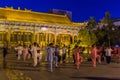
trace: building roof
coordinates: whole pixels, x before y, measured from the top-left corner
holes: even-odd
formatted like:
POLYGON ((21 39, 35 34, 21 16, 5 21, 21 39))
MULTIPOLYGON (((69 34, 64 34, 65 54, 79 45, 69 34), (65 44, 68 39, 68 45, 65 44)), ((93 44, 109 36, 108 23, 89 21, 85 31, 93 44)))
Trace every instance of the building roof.
POLYGON ((120 21, 120 18, 112 18, 111 20, 114 22, 116 22, 120 21))
POLYGON ((79 27, 85 25, 83 23, 79 23, 71 22, 67 16, 65 15, 59 15, 47 13, 38 12, 34 12, 29 10, 24 9, 26 10, 22 10, 18 9, 19 10, 11 8, 6 7, 8 8, 0 8, 0 20, 16 21, 27 22, 37 23, 42 24, 49 24, 63 26, 70 26, 79 27))

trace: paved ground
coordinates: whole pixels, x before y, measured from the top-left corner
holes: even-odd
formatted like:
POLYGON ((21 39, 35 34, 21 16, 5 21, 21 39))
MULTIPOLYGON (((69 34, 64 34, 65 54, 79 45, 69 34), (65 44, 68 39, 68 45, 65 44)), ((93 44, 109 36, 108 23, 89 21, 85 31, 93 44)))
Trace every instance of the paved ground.
POLYGON ((8 80, 8 78, 6 74, 4 69, 3 68, 3 61, 1 53, 0 56, 0 80, 8 80))
POLYGON ((2 68, 0 71, 0 80, 8 80, 8 77, 7 77, 5 72, 2 68))
POLYGON ((54 68, 54 71, 52 73, 47 71, 47 65, 43 64, 45 65, 42 65, 39 67, 40 71, 36 71, 35 69, 35 72, 33 68, 33 70, 22 70, 23 73, 29 77, 31 77, 32 80, 120 80, 120 64, 114 63, 113 63, 106 65, 105 63, 99 64, 98 64, 96 68, 94 68, 92 67, 90 62, 86 62, 82 63, 82 64, 79 70, 75 69, 75 66, 72 64, 66 64, 62 65, 58 68, 54 68))
MULTIPOLYGON (((97 67, 95 68, 92 67, 91 62, 83 62, 81 65, 79 70, 75 69, 75 65, 71 63, 67 64, 61 64, 59 68, 54 68, 54 70, 51 74, 51 72, 48 72, 47 68, 47 64, 45 63, 44 63, 37 67, 32 67, 32 60, 25 61, 25 62, 22 60, 16 60, 16 56, 12 54, 10 54, 9 56, 8 54, 7 61, 7 67, 12 70, 16 70, 24 73, 24 75, 31 78, 31 79, 32 80, 120 80, 120 63, 118 64, 119 63, 104 64, 106 63, 97 64, 97 67)), ((6 76, 5 75, 3 70, 0 70, 0 80, 8 80, 6 76)), ((16 80, 22 80, 20 79, 13 79, 16 80)), ((30 80, 30 79, 26 79, 28 80, 30 80)), ((25 80, 25 79, 21 79, 24 80, 25 80)))

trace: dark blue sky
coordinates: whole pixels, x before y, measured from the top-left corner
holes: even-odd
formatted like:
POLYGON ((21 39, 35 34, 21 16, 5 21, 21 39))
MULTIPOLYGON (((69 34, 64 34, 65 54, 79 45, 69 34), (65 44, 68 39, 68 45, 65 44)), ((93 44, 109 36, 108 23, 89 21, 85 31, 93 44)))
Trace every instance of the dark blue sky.
POLYGON ((78 22, 80 22, 87 21, 91 15, 92 16, 95 17, 97 21, 98 21, 104 17, 105 16, 105 12, 108 11, 111 13, 111 17, 114 18, 119 18, 120 16, 120 0, 0 0, 0 7, 2 7, 9 6, 7 7, 13 6, 14 8, 21 7, 21 9, 28 8, 26 9, 31 9, 33 11, 42 12, 46 12, 50 10, 51 9, 60 9, 72 11, 73 21, 78 22))

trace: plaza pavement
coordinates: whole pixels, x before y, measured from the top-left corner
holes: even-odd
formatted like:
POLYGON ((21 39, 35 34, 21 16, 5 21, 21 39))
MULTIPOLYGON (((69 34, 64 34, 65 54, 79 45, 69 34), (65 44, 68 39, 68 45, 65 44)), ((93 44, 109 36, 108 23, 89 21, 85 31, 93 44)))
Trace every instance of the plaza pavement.
POLYGON ((0 69, 0 80, 8 80, 8 78, 4 70, 2 69, 0 69))
POLYGON ((106 64, 105 63, 97 64, 97 67, 95 68, 92 67, 91 62, 83 62, 81 65, 79 70, 75 69, 75 65, 71 64, 72 63, 68 64, 61 64, 59 68, 54 68, 54 71, 52 72, 48 72, 47 67, 47 65, 45 64, 40 65, 39 69, 41 70, 36 71, 35 69, 35 72, 33 68, 33 70, 22 70, 22 71, 25 75, 29 77, 33 80, 120 80, 120 64, 116 63, 106 64))
POLYGON ((8 78, 5 72, 5 69, 3 69, 3 63, 2 65, 3 61, 1 53, 0 56, 0 80, 8 80, 8 78))
MULTIPOLYGON (((26 76, 30 78, 32 79, 30 80, 120 80, 120 63, 112 62, 111 64, 107 64, 104 62, 100 63, 102 64, 97 64, 97 67, 95 68, 93 68, 91 62, 84 62, 86 61, 82 62, 82 63, 79 70, 76 69, 74 64, 72 63, 60 64, 59 68, 55 68, 54 66, 53 70, 54 68, 53 72, 49 72, 47 67, 47 63, 46 62, 42 62, 44 63, 40 64, 40 66, 34 67, 32 65, 33 61, 31 60, 25 61, 25 62, 22 60, 16 60, 16 56, 12 54, 9 54, 7 57, 7 67, 8 69, 21 71, 26 76)), ((5 70, 1 68, 0 71, 0 80, 8 80, 8 79, 4 71, 5 70)), ((18 78, 17 80, 19 80, 18 78)))

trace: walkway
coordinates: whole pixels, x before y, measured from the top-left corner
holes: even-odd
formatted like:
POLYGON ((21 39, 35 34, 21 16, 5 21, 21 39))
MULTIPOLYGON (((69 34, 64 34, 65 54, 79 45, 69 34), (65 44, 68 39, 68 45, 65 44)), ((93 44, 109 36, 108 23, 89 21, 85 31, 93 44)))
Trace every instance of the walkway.
POLYGON ((83 62, 79 70, 76 70, 74 65, 73 64, 69 64, 61 65, 60 68, 54 68, 54 71, 52 73, 47 71, 47 69, 46 65, 41 65, 40 70, 41 71, 35 71, 25 70, 21 71, 26 74, 28 76, 32 78, 32 80, 120 80, 120 64, 115 63, 107 64, 109 65, 105 64, 98 64, 96 68, 93 68, 91 65, 91 63, 85 62, 84 64, 83 62))
MULTIPOLYGON (((0 54, 0 80, 8 80, 8 78, 6 74, 4 69, 3 68, 3 61, 2 54, 0 54)), ((1 52, 0 51, 0 53, 1 53, 1 52)))
POLYGON ((95 68, 92 67, 91 62, 83 62, 81 65, 79 70, 75 69, 75 65, 71 63, 63 64, 60 65, 59 68, 55 68, 54 66, 54 71, 52 73, 47 71, 47 66, 46 62, 43 62, 40 66, 34 67, 32 67, 32 60, 29 60, 25 62, 22 60, 18 61, 18 59, 17 61, 15 55, 11 54, 10 54, 8 58, 7 56, 7 67, 10 69, 21 71, 26 76, 30 78, 32 79, 30 80, 120 80, 120 62, 119 64, 117 63, 106 64, 106 63, 97 64, 97 67, 95 68))

